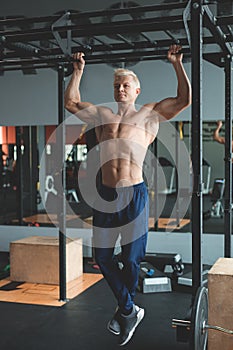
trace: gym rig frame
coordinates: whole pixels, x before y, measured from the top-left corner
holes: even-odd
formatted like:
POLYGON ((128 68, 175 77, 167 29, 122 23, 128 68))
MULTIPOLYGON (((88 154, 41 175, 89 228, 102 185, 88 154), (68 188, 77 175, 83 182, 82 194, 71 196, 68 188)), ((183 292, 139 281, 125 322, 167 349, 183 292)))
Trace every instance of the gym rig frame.
MULTIPOLYGON (((203 199, 202 160, 202 128, 203 112, 202 95, 203 91, 202 82, 202 71, 203 59, 224 69, 225 75, 225 136, 226 140, 225 149, 225 205, 224 209, 225 257, 231 257, 232 213, 232 174, 231 167, 232 152, 231 148, 232 140, 232 103, 231 99, 232 89, 233 23, 233 15, 214 16, 210 8, 217 1, 197 0, 178 2, 147 6, 140 6, 109 9, 90 12, 64 11, 52 16, 43 17, 0 19, 0 75, 6 71, 51 68, 56 69, 58 73, 58 125, 64 121, 64 78, 71 73, 72 65, 72 53, 78 51, 84 51, 87 64, 109 63, 114 64, 121 62, 125 64, 135 61, 160 60, 166 58, 167 49, 173 41, 180 43, 185 57, 191 59, 192 89, 192 150, 193 178, 192 209, 192 238, 192 315, 191 320, 192 338, 190 343, 192 349, 197 349, 195 342, 201 337, 200 329, 196 330, 194 323, 199 320, 200 300, 198 293, 204 297, 204 307, 206 312, 206 295, 201 288, 203 287, 202 270, 203 199), (127 15, 130 19, 118 19, 123 15, 127 15)), ((66 224, 65 193, 60 189, 60 200, 61 216, 59 220, 60 275, 60 299, 66 301, 66 224)), ((64 149, 65 137, 63 129, 60 136, 60 149, 64 149)))

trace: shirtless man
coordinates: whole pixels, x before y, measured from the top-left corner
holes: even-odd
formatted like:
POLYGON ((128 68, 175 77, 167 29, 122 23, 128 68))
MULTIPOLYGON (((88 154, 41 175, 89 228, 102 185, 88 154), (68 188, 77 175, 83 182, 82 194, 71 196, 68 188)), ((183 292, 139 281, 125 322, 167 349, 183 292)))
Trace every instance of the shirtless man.
POLYGON ((96 261, 117 300, 117 307, 113 317, 108 324, 108 330, 119 336, 119 346, 125 345, 131 338, 135 329, 144 316, 144 309, 134 304, 134 300, 138 279, 140 263, 145 256, 148 230, 148 196, 146 187, 143 181, 142 167, 147 149, 156 137, 160 120, 169 120, 191 104, 191 91, 190 84, 182 63, 181 46, 173 45, 169 48, 167 57, 173 66, 177 77, 178 85, 176 97, 167 98, 159 102, 148 103, 138 110, 135 106, 135 102, 140 92, 140 83, 134 72, 122 69, 116 70, 114 76, 114 96, 117 106, 117 114, 111 109, 104 106, 96 106, 88 102, 82 102, 79 87, 85 64, 83 52, 72 55, 76 62, 73 63, 74 71, 65 92, 65 106, 68 111, 74 114, 83 121, 95 125, 96 134, 100 149, 100 162, 102 178, 102 183, 100 191, 101 201, 97 200, 93 213, 93 238, 96 261), (123 267, 119 267, 114 258, 114 246, 120 233, 121 237, 121 259, 123 267))

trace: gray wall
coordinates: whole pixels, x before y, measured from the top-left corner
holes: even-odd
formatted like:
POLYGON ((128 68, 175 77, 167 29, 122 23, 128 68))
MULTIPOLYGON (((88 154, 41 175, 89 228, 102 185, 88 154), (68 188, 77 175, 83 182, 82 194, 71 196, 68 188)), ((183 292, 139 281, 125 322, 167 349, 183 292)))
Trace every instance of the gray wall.
MULTIPOLYGON (((0 125, 32 125, 55 124, 57 121, 57 79, 56 72, 52 70, 45 70, 41 69, 36 76, 23 76, 22 72, 5 72, 4 76, 0 78, 0 125)), ((138 100, 138 104, 142 104, 153 101, 158 101, 168 96, 174 96, 176 93, 176 79, 172 68, 169 63, 158 61, 152 62, 141 62, 131 68, 138 74, 142 84, 142 92, 138 100)), ((16 2, 12 0, 5 2, 1 1, 0 8, 1 16, 18 15, 30 16, 51 15, 60 10, 69 9, 73 9, 82 11, 104 9, 117 2, 117 0, 101 0, 97 1, 91 0, 82 1, 78 0, 66 0, 48 1, 42 0, 38 2, 23 0, 16 2)), ((204 119, 212 120, 222 118, 224 114, 224 77, 223 70, 216 67, 204 61, 204 67, 203 71, 204 77, 204 91, 203 95, 204 111, 204 119)), ((87 65, 84 77, 82 83, 82 92, 83 98, 94 103, 104 103, 113 101, 111 87, 112 89, 112 68, 105 64, 99 65, 87 65)), ((186 120, 190 119, 190 108, 178 116, 175 120, 186 120)), ((154 0, 140 0, 136 2, 141 5, 147 5, 154 4, 154 0)), ((190 65, 188 62, 185 66, 190 78, 190 65)))
MULTIPOLYGON (((0 115, 0 125, 43 125, 56 124, 57 120, 57 74, 53 69, 48 70, 40 69, 37 75, 25 76, 21 71, 17 72, 5 72, 4 76, 0 76, 0 104, 1 108, 0 115)), ((175 96, 176 92, 176 78, 171 64, 160 61, 153 62, 141 62, 132 67, 141 80, 142 91, 137 101, 138 104, 143 104, 149 102, 158 101, 169 96, 175 96)), ((102 103, 113 102, 112 85, 113 68, 106 64, 92 65, 87 64, 83 78, 81 88, 83 100, 87 100, 97 104, 102 103)), ((208 63, 204 62, 204 71, 203 116, 205 120, 214 120, 223 119, 224 115, 224 79, 223 70, 208 63)), ((177 120, 190 120, 191 116, 191 108, 189 108, 174 119, 177 120)), ((190 63, 183 64, 190 78, 190 63)))
POLYGON ((57 124, 57 77, 56 72, 51 69, 39 70, 37 75, 23 75, 21 71, 13 72, 5 72, 4 76, 0 77, 0 125, 42 125, 57 124))

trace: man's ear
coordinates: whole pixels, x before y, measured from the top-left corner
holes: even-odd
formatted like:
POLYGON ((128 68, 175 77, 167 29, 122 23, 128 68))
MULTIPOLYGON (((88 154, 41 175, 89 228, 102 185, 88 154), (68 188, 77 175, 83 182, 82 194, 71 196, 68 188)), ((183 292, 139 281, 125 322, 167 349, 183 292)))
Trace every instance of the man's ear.
POLYGON ((138 96, 139 95, 141 91, 141 89, 140 88, 136 88, 136 92, 138 96))

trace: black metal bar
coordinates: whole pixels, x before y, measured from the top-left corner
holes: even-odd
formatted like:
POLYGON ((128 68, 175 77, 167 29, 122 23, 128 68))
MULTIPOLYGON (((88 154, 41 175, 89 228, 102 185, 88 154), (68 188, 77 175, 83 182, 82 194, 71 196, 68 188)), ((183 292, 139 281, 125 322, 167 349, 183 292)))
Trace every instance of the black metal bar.
POLYGON ((38 167, 37 146, 37 137, 36 133, 37 131, 36 126, 30 126, 29 129, 29 171, 30 173, 29 178, 30 184, 29 188, 30 196, 29 195, 30 201, 30 215, 31 215, 35 214, 36 210, 36 201, 37 191, 38 171, 38 167))
MULTIPOLYGON (((69 29, 73 30, 77 29, 79 32, 79 27, 82 31, 84 26, 88 32, 89 28, 92 33, 95 31, 97 36, 99 29, 101 34, 102 35, 107 34, 109 29, 111 29, 111 32, 116 30, 115 29, 119 27, 124 27, 122 34, 126 29, 126 32, 138 32, 138 27, 142 28, 152 24, 152 23, 156 25, 161 24, 159 25, 165 24, 168 29, 167 22, 172 22, 172 26, 176 24, 182 25, 183 21, 182 15, 173 15, 171 16, 161 16, 149 18, 134 18, 127 20, 120 20, 112 22, 95 23, 87 25, 85 24, 75 24, 59 26, 54 26, 53 30, 62 31, 66 31, 69 29), (136 25, 136 28, 131 28, 131 24, 136 25), (103 28, 108 31, 103 32, 103 28)), ((142 31, 144 30, 139 30, 142 31)))
POLYGON ((178 173, 179 175, 180 156, 179 158, 180 151, 180 147, 179 130, 179 123, 177 120, 175 123, 176 132, 175 135, 175 147, 176 171, 175 177, 176 189, 176 226, 179 227, 180 225, 180 201, 179 180, 178 173))
MULTIPOLYGON (((94 37, 92 38, 103 45, 101 45, 105 50, 108 49, 106 50, 112 49, 112 44, 106 43, 102 40, 100 38, 94 37)), ((127 47, 129 46, 127 45, 126 45, 127 47)))
POLYGON ((71 30, 68 29, 66 32, 66 38, 65 43, 62 39, 59 32, 55 30, 54 31, 55 26, 61 24, 61 25, 65 24, 67 26, 71 25, 71 22, 70 17, 66 12, 65 14, 54 23, 53 23, 51 27, 52 31, 57 43, 64 54, 68 56, 71 56, 71 30))
POLYGON ((65 127, 64 122, 65 118, 64 107, 64 96, 65 82, 64 69, 63 65, 59 65, 58 68, 58 120, 59 124, 57 130, 57 135, 56 139, 58 152, 57 157, 61 157, 60 158, 58 163, 62 165, 60 169, 61 175, 60 180, 58 186, 58 210, 59 232, 59 265, 60 287, 60 300, 63 301, 67 300, 66 291, 66 195, 65 191, 66 183, 65 155, 65 127))
MULTIPOLYGON (((134 50, 129 52, 113 53, 98 54, 94 54, 90 56, 87 56, 87 60, 88 64, 92 59, 101 59, 102 63, 105 63, 106 61, 123 60, 127 59, 130 60, 138 59, 140 61, 144 56, 144 58, 152 56, 154 57, 158 55, 159 56, 161 56, 166 57, 167 49, 160 49, 154 48, 154 49, 146 51, 140 50, 134 50)), ((190 50, 184 48, 182 53, 189 54, 190 54, 190 50)))
MULTIPOLYGON (((66 30, 72 30, 72 37, 90 37, 99 35, 120 34, 147 31, 153 31, 160 30, 158 31, 173 29, 184 29, 183 18, 180 14, 180 16, 174 16, 153 18, 135 19, 128 20, 122 21, 117 21, 113 23, 96 23, 87 25, 83 24, 75 24, 62 26, 53 28, 54 32, 56 30, 60 32, 61 37, 66 37, 66 30)), ((23 30, 7 31, 1 31, 0 34, 6 37, 9 42, 28 41, 49 39, 53 39, 53 34, 50 27, 45 28, 40 28, 23 30)))
MULTIPOLYGON (((111 44, 103 42, 100 38, 94 37, 95 40, 102 43, 102 45, 97 44, 93 44, 91 48, 92 48, 91 54, 89 57, 100 52, 104 52, 104 53, 108 52, 121 51, 132 50, 131 46, 124 42, 119 43, 113 42, 111 44)), ((145 40, 133 42, 135 50, 142 50, 147 51, 144 49, 152 49, 156 52, 157 49, 162 48, 168 48, 172 42, 169 38, 165 40, 149 41, 150 40, 144 41, 145 40)), ((56 58, 56 56, 60 56, 62 53, 60 48, 51 48, 48 53, 44 53, 36 57, 42 59, 48 56, 47 60, 56 58)), ((22 55, 20 55, 16 52, 6 52, 2 58, 4 60, 16 58, 27 58, 22 55)), ((81 42, 73 38, 72 41, 79 46, 72 47, 72 52, 84 50, 84 47, 81 42)), ((188 42, 186 38, 182 38, 178 40, 183 47, 188 46, 188 42)), ((43 49, 41 47, 41 52, 43 49)), ((210 43, 212 42, 207 42, 210 43)))
MULTIPOLYGON (((111 63, 128 62, 132 62, 132 58, 129 59, 125 57, 121 59, 109 60, 109 63, 108 60, 103 61, 101 58, 97 59, 94 59, 90 61, 88 61, 88 64, 96 64, 111 63)), ((140 60, 141 61, 162 60, 163 60, 167 58, 167 55, 153 55, 155 56, 145 57, 141 57, 140 60)), ((26 67, 29 69, 32 68, 37 69, 41 69, 56 68, 57 65, 56 64, 44 65, 34 65, 26 67)), ((13 66, 9 67, 6 67, 3 69, 0 68, 0 72, 7 71, 15 71, 22 70, 22 67, 20 66, 13 66)))
POLYGON ((9 43, 8 44, 7 39, 5 36, 1 36, 0 38, 0 42, 1 46, 9 49, 10 50, 14 50, 19 53, 17 54, 24 52, 25 54, 29 54, 33 56, 37 56, 39 52, 38 48, 36 48, 28 44, 23 43, 19 42, 15 43, 9 43))
MULTIPOLYGON (((103 55, 94 55, 90 58, 85 57, 88 64, 99 64, 108 63, 131 62, 135 60, 139 62, 140 61, 163 60, 167 59, 167 54, 160 52, 156 51, 156 52, 137 53, 137 55, 128 55, 126 54, 122 55, 118 54, 109 56, 107 54, 103 55)), ((67 63, 67 58, 59 58, 56 60, 55 58, 53 64, 46 64, 46 62, 42 63, 37 63, 33 61, 28 61, 27 66, 24 67, 20 62, 10 63, 9 68, 5 62, 0 64, 0 72, 7 71, 12 71, 21 70, 24 68, 31 69, 29 68, 37 69, 41 69, 56 68, 57 64, 56 63, 60 62, 67 63)), ((188 52, 185 57, 188 57, 188 52)))
POLYGON ((134 43, 130 40, 126 38, 121 34, 116 34, 117 38, 118 38, 129 45, 131 48, 134 47, 134 43))
MULTIPOLYGON (((159 56, 162 57, 166 57, 167 49, 155 49, 146 51, 140 50, 135 50, 130 52, 112 53, 107 52, 100 54, 86 55, 86 63, 90 63, 93 61, 103 63, 114 61, 118 62, 127 60, 130 61, 137 59, 140 61, 142 58, 159 56)), ((26 64, 26 69, 30 65, 34 65, 35 69, 37 64, 56 63, 71 63, 71 59, 65 56, 61 56, 59 57, 52 57, 36 59, 32 59, 10 60, 0 61, 0 70, 4 70, 4 66, 14 66, 18 65, 21 70, 26 64)), ((190 54, 190 49, 183 49, 183 53, 190 54)))
MULTIPOLYGON (((80 13, 80 15, 84 17, 89 17, 110 16, 114 16, 124 14, 130 14, 134 15, 144 13, 146 12, 161 11, 180 9, 184 9, 188 1, 184 1, 183 3, 178 3, 174 1, 173 3, 165 3, 161 4, 149 5, 130 7, 121 8, 117 9, 115 8, 113 9, 99 10, 92 12, 84 12, 80 13)), ((70 18, 79 18, 79 14, 72 14, 70 18)))
MULTIPOLYGON (((109 63, 114 62, 125 62, 135 60, 135 59, 141 61, 166 59, 166 51, 156 48, 155 50, 145 51, 141 50, 139 51, 119 53, 114 53, 106 52, 102 54, 94 54, 86 57, 86 63, 91 64, 105 63, 109 61, 109 63)), ((26 68, 32 68, 36 69, 45 68, 55 68, 58 62, 71 63, 66 57, 47 57, 49 58, 33 59, 18 59, 20 60, 12 59, 8 59, 0 61, 0 71, 7 71, 20 70, 25 67, 26 68)), ((203 58, 212 63, 220 67, 224 67, 224 61, 221 59, 224 57, 222 53, 211 53, 207 54, 203 54, 203 58)), ((190 50, 184 48, 183 51, 188 58, 190 54, 190 50)))
MULTIPOLYGON (((112 51, 110 52, 119 51, 129 50, 132 48, 128 44, 124 43, 119 43, 113 42, 110 44, 105 43, 99 38, 95 37, 94 39, 102 43, 102 45, 96 44, 92 44, 92 53, 95 54, 99 52, 105 52, 112 51)), ((167 48, 171 43, 171 39, 167 39, 163 40, 155 40, 157 41, 147 40, 137 41, 133 43, 135 50, 146 49, 151 49, 156 50, 160 48, 167 48)), ((36 60, 40 58, 42 59, 46 59, 46 61, 53 60, 57 58, 56 56, 60 56, 62 53, 61 49, 56 47, 50 49, 46 53, 44 48, 37 46, 41 53, 34 59, 36 60), (44 54, 41 54, 42 50, 44 54), (45 57, 47 53, 47 58, 45 57)), ((28 57, 21 54, 22 53, 11 51, 3 53, 2 60, 6 60, 15 58, 22 59, 28 57)), ((83 46, 81 42, 74 38, 71 40, 79 45, 72 48, 72 52, 76 51, 83 50, 83 46)), ((215 44, 215 39, 212 37, 204 37, 203 40, 204 45, 208 45, 215 44)), ((178 38, 179 42, 182 46, 184 51, 189 44, 187 38, 178 38)), ((140 33, 141 36, 144 37, 144 33, 140 33)), ((214 54, 213 52, 210 52, 209 55, 214 54)), ((55 44, 57 43, 53 43, 54 46, 59 46, 55 44)), ((35 44, 30 43, 31 46, 35 44)), ((225 39, 229 41, 229 38, 225 39)))
MULTIPOLYGON (((31 65, 27 66, 28 69, 32 68, 33 69, 41 69, 56 68, 56 64, 51 64, 49 65, 31 65)), ((21 70, 24 68, 21 66, 12 66, 8 67, 0 67, 0 72, 9 71, 16 71, 21 70)))
POLYGON ((51 15, 53 16, 35 17, 26 18, 28 17, 10 18, 8 18, 0 19, 0 27, 5 27, 9 26, 10 27, 21 26, 26 27, 29 25, 37 23, 52 23, 61 16, 59 15, 51 15))
POLYGON ((217 26, 232 24, 233 22, 233 15, 225 16, 225 15, 220 17, 216 17, 216 22, 217 26))
POLYGON ((233 30, 230 25, 226 25, 228 26, 226 27, 229 34, 230 35, 227 35, 228 38, 232 43, 233 39, 233 30))
POLYGON ((27 159, 28 167, 28 183, 29 201, 29 210, 28 214, 31 215, 33 214, 33 198, 36 198, 34 197, 33 196, 33 182, 32 163, 32 128, 30 125, 28 128, 28 137, 27 141, 28 149, 27 155, 28 161, 27 159))
POLYGON ((158 196, 159 198, 157 183, 158 185, 158 139, 156 138, 153 143, 152 148, 153 146, 153 153, 155 157, 153 158, 157 161, 152 165, 154 168, 154 182, 155 186, 154 191, 154 218, 155 216, 154 225, 154 230, 157 231, 158 229, 158 222, 159 218, 158 213, 158 196))
POLYGON ((191 5, 191 20, 192 24, 191 29, 191 40, 192 62, 192 154, 193 176, 192 212, 192 294, 194 298, 198 289, 202 284, 202 236, 203 232, 202 205, 203 196, 202 161, 202 84, 202 40, 203 32, 202 34, 203 26, 203 0, 192 0, 191 5))
MULTIPOLYGON (((67 37, 67 31, 72 31, 72 41, 80 37, 95 37, 99 35, 122 35, 134 33, 140 34, 145 32, 168 31, 184 29, 182 11, 185 7, 188 1, 180 3, 160 4, 159 5, 139 6, 125 8, 100 10, 89 12, 67 11, 63 13, 70 19, 70 23, 60 23, 52 29, 58 32, 61 40, 67 37), (127 14, 131 15, 132 19, 124 21, 124 20, 111 21, 112 17, 122 14, 127 14), (180 9, 181 14, 168 16, 161 16, 161 11, 167 11, 172 9, 176 10, 180 9), (98 23, 89 21, 89 18, 103 17, 98 23), (88 26, 85 22, 84 18, 88 19, 88 26), (144 15, 148 12, 149 18, 144 15)), ((59 55, 62 53, 60 49, 51 49, 50 56, 47 57, 43 55, 42 48, 35 48, 33 41, 53 40, 53 33, 51 29, 52 24, 61 18, 60 14, 43 17, 7 19, 0 20, 0 26, 5 29, 0 32, 9 45, 15 43, 28 54, 32 51, 32 54, 43 56, 41 58, 50 62, 53 55, 59 55), (41 24, 40 28, 34 24, 41 24), (15 26, 20 28, 16 31, 15 26)), ((204 25, 208 28, 213 37, 204 38, 204 44, 217 43, 224 52, 232 53, 232 46, 228 43, 232 41, 231 35, 226 36, 220 26, 223 25, 229 25, 233 23, 233 16, 226 16, 217 18, 213 16, 209 8, 205 5, 204 25)), ((157 47, 163 43, 150 41, 148 36, 147 40, 141 43, 133 43, 134 47, 143 49, 157 47)), ((22 56, 18 51, 18 46, 15 51, 4 52, 4 57, 17 57, 20 61, 22 56)), ((145 53, 143 60, 157 59, 158 53, 152 56, 148 53, 145 53)), ((129 50, 133 44, 125 42, 120 44, 122 49, 129 50)), ((97 50, 102 50, 106 53, 107 47, 93 45, 93 53, 97 50)), ((100 57, 96 57, 89 63, 103 63, 98 61, 100 57)), ((187 39, 178 39, 183 40, 182 45, 187 45, 187 39)), ((169 46, 170 44, 167 39, 168 43, 163 45, 169 46)), ((77 50, 80 48, 76 47, 71 50, 77 50)), ((117 49, 117 45, 112 50, 117 49)))
POLYGON ((224 61, 224 57, 223 53, 222 53, 218 52, 220 53, 204 54, 203 53, 203 58, 207 61, 221 68, 223 68, 225 65, 224 61))
POLYGON ((204 7, 205 11, 204 12, 205 16, 203 17, 204 19, 205 25, 210 31, 215 39, 216 42, 226 54, 232 54, 233 52, 231 45, 226 40, 226 36, 218 25, 215 24, 217 23, 216 19, 210 10, 207 6, 204 7))
POLYGON ((6 61, 2 60, 0 62, 0 68, 5 65, 12 66, 16 65, 20 65, 22 67, 32 64, 40 64, 55 63, 64 62, 68 62, 68 58, 64 56, 62 57, 50 57, 34 59, 32 58, 23 58, 16 60, 17 59, 4 60, 6 61))
POLYGON ((230 259, 231 255, 231 246, 232 224, 232 163, 232 105, 231 101, 232 97, 231 95, 232 87, 232 58, 229 54, 225 59, 225 196, 225 205, 224 212, 225 210, 224 221, 225 242, 224 249, 224 256, 230 259))
POLYGON ((17 163, 16 167, 17 175, 17 193, 18 211, 18 219, 19 225, 23 225, 23 163, 22 148, 21 150, 22 144, 22 127, 17 126, 16 129, 16 136, 17 156, 17 163))
MULTIPOLYGON (((152 40, 143 32, 141 32, 140 35, 142 37, 146 40, 146 42, 150 44, 150 45, 157 46, 157 42, 153 40, 152 40)), ((147 43, 143 42, 144 45, 147 43)), ((137 45, 137 43, 134 44, 137 45)))
MULTIPOLYGON (((125 14, 131 14, 135 15, 139 13, 139 14, 145 12, 162 11, 178 9, 183 9, 186 5, 187 1, 180 3, 175 2, 171 3, 152 5, 139 6, 114 9, 99 10, 93 11, 88 11, 76 13, 70 12, 70 17, 73 21, 75 19, 77 20, 86 18, 95 17, 110 16, 108 17, 115 16, 125 14)), ((0 20, 0 26, 16 26, 39 23, 43 23, 47 22, 52 23, 58 19, 59 19, 60 15, 51 15, 53 16, 37 17, 28 18, 4 19, 0 20)))

